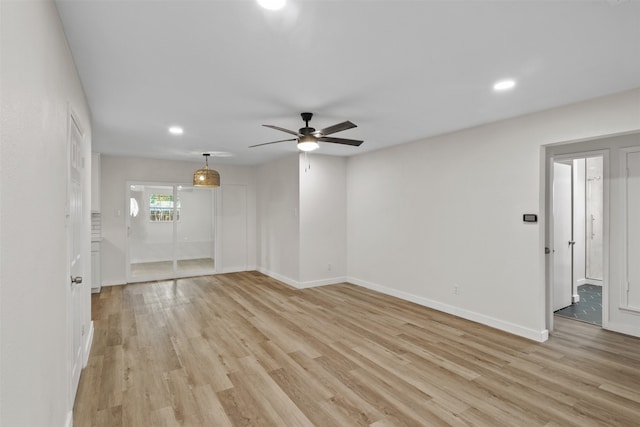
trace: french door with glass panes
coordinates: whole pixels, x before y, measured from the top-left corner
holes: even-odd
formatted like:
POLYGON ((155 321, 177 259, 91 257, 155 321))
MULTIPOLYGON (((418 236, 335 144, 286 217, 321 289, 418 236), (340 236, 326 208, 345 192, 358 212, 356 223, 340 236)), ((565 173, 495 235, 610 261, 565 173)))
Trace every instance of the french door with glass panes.
POLYGON ((134 282, 194 276, 214 273, 216 268, 215 257, 214 211, 215 197, 214 189, 175 184, 131 182, 127 184, 128 192, 127 236, 128 240, 127 281, 134 282))

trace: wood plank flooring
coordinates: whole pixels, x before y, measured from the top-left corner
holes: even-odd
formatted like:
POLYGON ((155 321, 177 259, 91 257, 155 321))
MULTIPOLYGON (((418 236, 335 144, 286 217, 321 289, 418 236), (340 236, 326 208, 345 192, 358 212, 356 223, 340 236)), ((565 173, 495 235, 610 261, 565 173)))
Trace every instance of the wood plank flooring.
POLYGON ((74 427, 151 426, 513 426, 640 426, 640 340, 558 317, 556 333, 543 345, 346 283, 297 291, 256 271, 104 288, 93 296, 94 341, 87 368, 83 371, 74 411, 74 427))

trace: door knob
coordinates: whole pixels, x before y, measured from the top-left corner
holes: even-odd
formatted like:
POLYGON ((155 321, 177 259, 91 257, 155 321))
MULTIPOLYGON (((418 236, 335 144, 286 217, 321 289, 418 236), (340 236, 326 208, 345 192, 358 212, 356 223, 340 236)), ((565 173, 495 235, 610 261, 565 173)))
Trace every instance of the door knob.
POLYGON ((73 277, 72 275, 71 279, 71 283, 76 284, 81 284, 83 280, 84 279, 80 276, 73 277))

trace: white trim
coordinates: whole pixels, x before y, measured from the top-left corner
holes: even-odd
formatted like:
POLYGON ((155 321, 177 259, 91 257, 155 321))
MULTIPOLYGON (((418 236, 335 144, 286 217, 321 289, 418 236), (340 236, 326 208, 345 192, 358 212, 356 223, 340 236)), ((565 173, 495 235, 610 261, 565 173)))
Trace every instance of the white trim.
POLYGON ((73 427, 73 410, 71 410, 67 412, 67 414, 64 426, 67 427, 73 427))
POLYGON ((101 286, 103 287, 116 286, 126 285, 127 284, 126 279, 118 279, 120 280, 103 281, 101 286))
POLYGON ((239 272, 252 271, 252 269, 250 269, 245 266, 234 266, 230 267, 223 267, 221 270, 220 274, 235 273, 239 272))
POLYGON ((94 323, 92 320, 89 325, 89 332, 86 336, 84 348, 84 352, 83 369, 87 366, 94 336, 94 323))
POLYGON ((297 281, 282 275, 275 273, 263 268, 258 267, 256 270, 266 275, 284 283, 297 289, 303 289, 315 287, 324 286, 347 282, 347 277, 343 276, 325 279, 314 280, 310 281, 303 282, 297 281))
POLYGON ((478 313, 446 304, 426 298, 372 283, 348 276, 347 281, 362 287, 399 298, 408 301, 433 309, 482 324, 516 335, 539 342, 543 342, 548 339, 549 333, 547 329, 541 330, 535 330, 478 313))
POLYGON ((575 294, 573 295, 572 296, 572 303, 577 303, 580 301, 580 297, 579 294, 575 294))
POLYGON ((577 286, 586 285, 584 284, 589 284, 598 286, 602 286, 602 280, 594 279, 590 279, 587 278, 583 279, 578 279, 577 282, 577 286))
POLYGON ((628 325, 620 324, 612 322, 609 322, 607 326, 604 329, 615 332, 637 337, 640 337, 640 327, 635 327, 628 325))
POLYGON ((347 277, 344 276, 340 277, 336 277, 332 278, 315 280, 303 282, 299 282, 299 286, 296 286, 300 289, 316 287, 330 285, 338 284, 339 283, 343 283, 347 281, 347 277))
MULTIPOLYGON (((607 330, 609 314, 609 298, 608 294, 610 269, 610 199, 610 156, 611 148, 607 147, 584 151, 579 148, 570 153, 556 154, 554 150, 567 143, 545 145, 545 159, 547 181, 545 187, 545 210, 547 217, 551 219, 546 225, 546 245, 553 241, 553 222, 552 218, 553 206, 552 200, 553 174, 553 163, 558 161, 597 157, 603 158, 603 260, 602 301, 602 327, 607 330)), ((552 289, 553 273, 545 275, 545 288, 547 295, 546 299, 547 329, 553 331, 554 314, 553 313, 552 289)), ((553 272, 553 256, 546 258, 547 265, 553 272)), ((614 135, 589 138, 588 141, 606 138, 614 135)))
POLYGON ((257 271, 284 283, 295 288, 299 288, 299 283, 296 281, 292 279, 287 277, 260 267, 259 268, 258 266, 257 271))
POLYGON ((622 194, 621 209, 623 218, 622 223, 623 227, 622 234, 624 236, 622 248, 622 267, 621 274, 622 278, 620 292, 620 309, 631 311, 636 311, 633 307, 629 305, 629 251, 629 193, 628 158, 630 154, 634 154, 640 152, 640 147, 634 146, 632 147, 627 147, 619 149, 620 185, 620 193, 622 194))
POLYGON ((620 306, 619 309, 626 312, 638 315, 640 315, 640 308, 632 307, 634 306, 620 306))

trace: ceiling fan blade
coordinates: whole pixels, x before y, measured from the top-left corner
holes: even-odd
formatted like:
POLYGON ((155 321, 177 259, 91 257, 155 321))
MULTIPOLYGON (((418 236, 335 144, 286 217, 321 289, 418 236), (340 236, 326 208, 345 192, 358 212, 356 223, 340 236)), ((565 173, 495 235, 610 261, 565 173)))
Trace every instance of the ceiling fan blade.
POLYGON ((324 136, 332 134, 341 131, 357 127, 355 124, 349 121, 347 121, 331 126, 319 131, 318 133, 324 136))
POLYGON ((357 140, 340 138, 330 137, 324 137, 324 136, 317 139, 320 141, 334 143, 348 145, 355 146, 359 146, 364 142, 361 140, 357 140))
POLYGON ((290 130, 276 126, 272 125, 264 125, 264 124, 261 126, 267 127, 291 134, 296 136, 300 136, 298 132, 290 130))
POLYGON ((265 143, 258 144, 250 146, 248 147, 251 148, 266 145, 272 144, 289 141, 297 141, 297 138, 293 139, 289 139, 281 140, 265 143))

